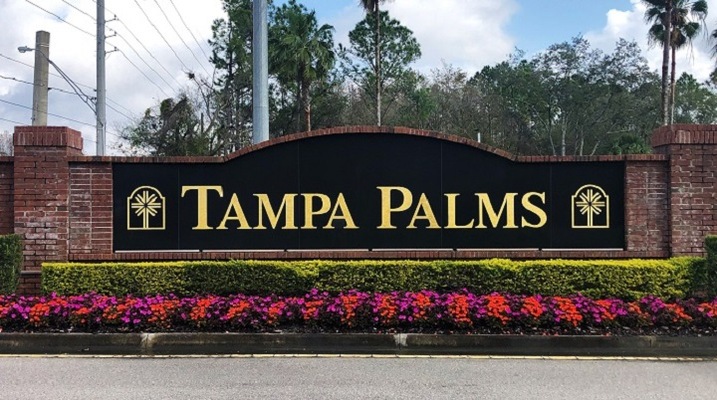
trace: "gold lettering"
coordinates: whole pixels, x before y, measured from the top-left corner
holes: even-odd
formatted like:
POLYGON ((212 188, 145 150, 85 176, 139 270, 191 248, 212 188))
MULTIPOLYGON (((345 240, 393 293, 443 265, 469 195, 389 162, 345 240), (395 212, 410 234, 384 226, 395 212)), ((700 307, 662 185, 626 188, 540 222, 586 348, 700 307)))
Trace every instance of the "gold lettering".
POLYGON ((456 218, 456 200, 459 194, 453 193, 444 194, 448 200, 447 209, 448 213, 447 217, 448 219, 448 223, 445 229, 459 229, 472 228, 474 224, 475 219, 471 219, 467 224, 463 225, 457 225, 456 218))
POLYGON ((537 224, 533 224, 527 221, 525 217, 522 217, 521 223, 521 227, 536 228, 541 228, 546 224, 547 220, 547 216, 546 212, 537 205, 530 202, 530 197, 538 197, 544 206, 545 204, 545 193, 531 192, 525 194, 522 198, 522 205, 525 210, 530 212, 534 214, 539 218, 539 222, 537 224))
POLYGON ((226 211, 223 219, 220 224, 217 228, 219 230, 224 230, 228 229, 226 226, 227 221, 232 220, 238 221, 239 225, 236 229, 251 229, 244 212, 238 199, 237 194, 233 194, 231 199, 230 204, 226 211), (233 213, 233 215, 229 215, 233 213))
POLYGON ((476 228, 487 228, 483 221, 484 211, 486 212, 493 228, 497 228, 504 211, 506 215, 506 224, 502 228, 518 228, 515 222, 515 206, 514 208, 516 193, 506 193, 500 208, 498 212, 496 213, 494 208, 487 193, 475 193, 479 201, 479 222, 476 228))
POLYGON ((298 229, 294 222, 294 218, 295 206, 294 208, 296 194, 285 194, 277 212, 274 211, 269 198, 267 194, 254 194, 254 196, 258 198, 258 223, 255 229, 267 229, 263 221, 264 214, 266 214, 267 218, 272 229, 276 229, 278 225, 281 214, 285 212, 284 221, 284 225, 281 229, 291 230, 298 229))
POLYGON ((421 219, 428 221, 427 229, 441 229, 435 217, 434 213, 426 196, 423 192, 420 197, 412 219, 410 223, 407 228, 410 229, 416 229, 415 224, 416 220, 421 219), (423 214, 419 214, 422 210, 423 214))
POLYGON ((377 229, 396 229, 396 226, 392 225, 391 214, 395 212, 402 212, 407 210, 411 205, 413 196, 408 188, 396 186, 387 186, 383 187, 379 186, 378 188, 381 192, 381 224, 377 229), (400 206, 393 208, 391 206, 391 191, 398 191, 403 197, 403 199, 400 206))
POLYGON ((346 225, 344 229, 358 229, 353 219, 346 202, 344 195, 341 193, 339 193, 335 204, 328 222, 324 229, 332 229, 334 228, 333 224, 335 219, 343 219, 346 225), (340 211, 340 214, 337 212, 340 211))
POLYGON ((315 215, 325 214, 330 211, 331 207, 331 202, 329 196, 322 194, 308 193, 306 194, 301 194, 304 198, 304 206, 305 210, 304 215, 305 221, 304 225, 301 229, 317 229, 313 223, 313 219, 315 215), (313 198, 317 198, 321 200, 321 205, 318 211, 313 208, 313 198))
POLYGON ((182 198, 189 191, 197 190, 197 225, 191 229, 196 230, 212 230, 213 228, 208 225, 208 218, 207 214, 208 208, 208 193, 210 190, 218 193, 220 197, 223 197, 223 190, 222 186, 182 186, 182 198))

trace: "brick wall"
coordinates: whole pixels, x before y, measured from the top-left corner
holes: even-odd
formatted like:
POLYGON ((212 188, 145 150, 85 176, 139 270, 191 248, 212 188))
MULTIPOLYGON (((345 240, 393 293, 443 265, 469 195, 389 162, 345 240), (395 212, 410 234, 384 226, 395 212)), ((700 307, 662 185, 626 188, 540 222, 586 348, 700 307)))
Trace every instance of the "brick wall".
POLYGON ((82 141, 79 132, 63 127, 22 127, 15 129, 15 157, 0 157, 0 234, 14 232, 23 236, 25 241, 25 261, 22 279, 23 291, 36 292, 39 287, 39 269, 42 262, 50 260, 102 261, 119 260, 234 259, 393 258, 426 259, 445 258, 462 259, 495 257, 524 258, 603 258, 668 257, 672 255, 703 255, 703 239, 706 234, 717 233, 717 194, 715 190, 717 163, 717 126, 674 125, 657 130, 652 140, 657 154, 640 155, 581 157, 516 157, 497 149, 462 138, 404 128, 346 127, 327 129, 280 138, 245 149, 228 157, 129 158, 125 157, 89 157, 81 155, 82 141), (348 132, 382 132, 436 137, 480 148, 523 163, 546 162, 620 161, 625 163, 625 227, 626 247, 625 251, 520 251, 405 251, 339 252, 314 251, 269 252, 144 253, 112 253, 112 167, 113 163, 213 163, 222 162, 274 144, 318 135, 339 134, 348 132))
POLYGON ((667 157, 651 156, 652 159, 640 160, 631 160, 626 163, 625 184, 625 217, 626 243, 628 251, 641 251, 652 253, 650 257, 668 257, 670 253, 669 216, 669 194, 667 181, 669 174, 667 157))
POLYGON ((14 232, 24 238, 24 272, 39 272, 42 261, 67 260, 68 254, 69 224, 68 225, 69 171, 68 156, 81 154, 82 140, 80 133, 65 127, 17 127, 14 136, 14 154, 13 183, 14 197, 13 206, 14 232))
POLYGON ((652 144, 656 151, 669 157, 669 175, 667 180, 670 190, 668 227, 673 255, 704 255, 704 236, 717 233, 717 192, 714 187, 717 182, 717 125, 693 125, 679 124, 658 129, 653 135, 652 144))
POLYGON ((91 255, 112 254, 112 168, 110 162, 71 162, 69 172, 70 179, 69 216, 69 258, 80 254, 91 255))
POLYGON ((0 157, 0 234, 10 234, 14 232, 14 216, 12 211, 13 209, 14 196, 13 187, 14 183, 13 162, 13 157, 0 157))

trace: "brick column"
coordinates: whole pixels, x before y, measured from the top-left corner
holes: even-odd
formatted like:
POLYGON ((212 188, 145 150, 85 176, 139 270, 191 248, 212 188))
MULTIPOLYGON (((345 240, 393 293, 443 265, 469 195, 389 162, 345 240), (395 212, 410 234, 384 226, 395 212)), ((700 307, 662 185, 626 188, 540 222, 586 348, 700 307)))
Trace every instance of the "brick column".
POLYGON ((717 191, 715 186, 717 182, 717 125, 695 125, 679 124, 660 128, 653 133, 652 144, 656 152, 669 156, 668 180, 670 189, 669 198, 669 226, 671 254, 676 256, 683 255, 704 256, 704 239, 706 235, 717 233, 717 191))
POLYGON ((24 254, 23 277, 20 287, 25 291, 36 291, 39 280, 39 273, 42 261, 64 261, 68 259, 69 213, 68 209, 70 174, 68 157, 82 154, 82 138, 80 132, 64 127, 32 126, 34 127, 16 127, 14 137, 14 232, 22 236, 24 241, 24 254))

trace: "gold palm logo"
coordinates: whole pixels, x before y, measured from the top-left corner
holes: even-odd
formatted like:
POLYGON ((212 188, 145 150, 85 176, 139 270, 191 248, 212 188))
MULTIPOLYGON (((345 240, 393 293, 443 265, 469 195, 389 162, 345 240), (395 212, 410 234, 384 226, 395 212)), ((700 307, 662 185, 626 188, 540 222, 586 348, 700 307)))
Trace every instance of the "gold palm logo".
POLYGON ((164 211, 165 199, 157 189, 149 186, 143 186, 135 190, 128 199, 128 229, 133 230, 164 230, 165 218, 164 211), (141 224, 137 223, 137 219, 141 220, 141 224))
POLYGON ((601 187, 594 185, 585 185, 579 189, 572 197, 572 206, 573 210, 572 225, 573 228, 609 228, 609 197, 601 187), (576 217, 577 214, 582 217, 576 217))
POLYGON ((596 192, 592 189, 588 189, 586 192, 579 195, 580 200, 576 202, 576 206, 580 209, 580 213, 587 216, 588 226, 594 226, 593 222, 594 216, 601 214, 606 206, 603 195, 600 193, 596 192))

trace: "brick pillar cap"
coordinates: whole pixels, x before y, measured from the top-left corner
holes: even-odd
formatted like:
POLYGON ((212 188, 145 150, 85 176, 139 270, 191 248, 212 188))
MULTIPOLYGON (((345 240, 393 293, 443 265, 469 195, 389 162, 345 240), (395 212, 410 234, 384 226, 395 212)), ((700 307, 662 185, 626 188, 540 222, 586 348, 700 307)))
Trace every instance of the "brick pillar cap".
POLYGON ((31 147, 66 147, 82 151, 83 146, 82 134, 78 131, 67 127, 43 126, 22 126, 15 128, 15 133, 13 139, 14 146, 31 147))
POLYGON ((652 147, 655 148, 663 146, 689 144, 695 145, 710 144, 717 144, 717 125, 678 124, 666 126, 661 127, 654 131, 651 140, 652 147))

